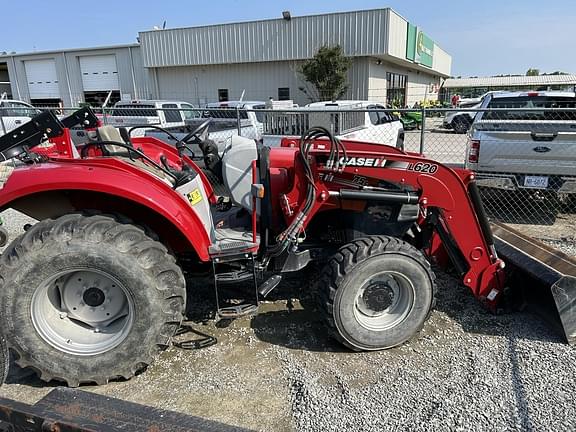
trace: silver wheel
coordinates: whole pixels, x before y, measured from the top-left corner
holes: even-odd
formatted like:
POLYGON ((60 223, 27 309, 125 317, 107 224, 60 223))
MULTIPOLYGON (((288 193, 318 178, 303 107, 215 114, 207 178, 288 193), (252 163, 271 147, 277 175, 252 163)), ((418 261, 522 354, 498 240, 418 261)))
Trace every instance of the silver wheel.
POLYGON ((407 277, 402 274, 391 271, 386 271, 375 275, 364 281, 361 286, 356 297, 354 311, 354 315, 359 324, 367 330, 376 331, 384 331, 393 328, 403 321, 410 313, 414 305, 415 291, 413 284, 407 277))
POLYGON ((66 353, 82 356, 98 355, 111 350, 120 344, 130 332, 134 321, 134 306, 133 301, 126 288, 114 277, 103 271, 95 269, 75 269, 56 274, 43 283, 36 289, 31 302, 31 318, 36 331, 49 344, 66 353))

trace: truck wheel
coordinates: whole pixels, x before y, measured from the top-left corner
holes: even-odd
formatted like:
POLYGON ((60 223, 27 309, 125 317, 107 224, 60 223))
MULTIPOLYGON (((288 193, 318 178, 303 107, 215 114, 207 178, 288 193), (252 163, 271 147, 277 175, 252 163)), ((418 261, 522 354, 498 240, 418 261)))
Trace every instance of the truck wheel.
POLYGON ((342 247, 325 267, 319 287, 321 304, 320 310, 324 312, 328 327, 334 337, 352 350, 376 350, 389 348, 399 345, 413 336, 422 328, 434 305, 435 285, 435 277, 427 260, 421 252, 407 243, 393 237, 381 236, 373 236, 359 239, 342 247))
POLYGON ((453 129, 456 133, 461 134, 463 134, 467 132, 470 127, 471 123, 472 122, 464 117, 460 116, 459 117, 455 117, 453 120, 453 129))
POLYGON ((0 272, 4 277, 0 291, 0 328, 5 330, 8 344, 15 352, 19 366, 34 368, 43 381, 60 380, 73 387, 85 383, 105 384, 111 379, 120 377, 128 379, 151 363, 158 352, 167 347, 172 336, 181 323, 185 301, 185 281, 181 271, 163 245, 151 239, 139 228, 107 216, 86 216, 74 214, 40 222, 12 242, 0 260, 0 272))
POLYGON ((0 335, 0 387, 4 383, 6 379, 8 374, 9 364, 9 354, 6 342, 4 338, 0 335))

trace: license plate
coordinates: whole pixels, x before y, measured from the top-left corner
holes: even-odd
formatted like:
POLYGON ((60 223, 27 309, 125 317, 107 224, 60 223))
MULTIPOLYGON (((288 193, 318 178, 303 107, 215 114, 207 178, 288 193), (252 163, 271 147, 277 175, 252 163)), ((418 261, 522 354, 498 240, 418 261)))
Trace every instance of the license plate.
POLYGON ((524 185, 525 187, 534 188, 547 188, 548 186, 548 176, 525 176, 524 181, 524 185))

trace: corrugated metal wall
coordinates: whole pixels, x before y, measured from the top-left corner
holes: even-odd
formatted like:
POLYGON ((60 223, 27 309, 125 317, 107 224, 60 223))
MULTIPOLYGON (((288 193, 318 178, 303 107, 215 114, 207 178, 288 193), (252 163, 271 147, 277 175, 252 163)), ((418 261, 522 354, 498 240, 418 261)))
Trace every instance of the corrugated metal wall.
POLYGON ((82 78, 80 67, 80 57, 96 55, 115 55, 120 86, 120 92, 134 98, 149 98, 152 94, 148 77, 148 71, 142 66, 141 51, 139 46, 125 46, 125 47, 43 53, 14 56, 7 59, 13 97, 28 101, 30 100, 24 61, 30 60, 51 59, 55 61, 59 84, 59 90, 60 96, 65 106, 76 106, 84 100, 82 78))
MULTIPOLYGON (((228 89, 229 100, 238 100, 244 90, 244 100, 266 101, 270 97, 278 100, 278 88, 285 87, 290 88, 290 98, 296 103, 303 105, 310 102, 309 97, 300 88, 308 89, 309 95, 314 96, 312 89, 299 79, 297 72, 300 62, 292 61, 283 62, 247 63, 228 65, 195 66, 181 67, 155 68, 153 73, 157 84, 157 92, 155 96, 160 99, 182 100, 191 102, 198 105, 218 101, 218 89, 228 89)), ((368 80, 368 58, 356 58, 349 71, 349 91, 345 98, 362 99, 367 98, 368 80)))
MULTIPOLYGON (((296 62, 312 57, 321 45, 338 43, 343 46, 346 55, 354 57, 354 64, 349 73, 349 91, 346 98, 382 100, 385 96, 385 66, 390 62, 398 65, 402 73, 410 71, 428 74, 428 69, 406 61, 406 20, 389 8, 291 18, 290 22, 282 19, 144 32, 140 34, 141 46, 131 45, 80 50, 6 56, 13 97, 29 101, 29 95, 24 61, 38 59, 54 59, 58 75, 59 91, 65 105, 75 105, 84 100, 79 58, 83 56, 115 54, 121 93, 126 97, 144 99, 163 97, 171 99, 185 99, 195 103, 215 101, 218 88, 230 88, 230 99, 238 98, 242 89, 246 89, 248 98, 265 100, 271 96, 277 99, 279 87, 289 87, 292 98, 301 104, 309 101, 298 88, 306 86, 294 74, 296 62), (382 67, 370 69, 370 62, 377 57, 385 63, 382 67)), ((436 45, 433 66, 441 74, 450 74, 451 57, 436 45)))
POLYGON ((140 37, 145 67, 156 67, 239 63, 294 60, 311 58, 320 46, 340 44, 348 56, 364 56, 385 54, 387 49, 389 9, 372 10, 299 17, 295 17, 288 21, 281 19, 210 26, 145 32, 140 33, 140 37))

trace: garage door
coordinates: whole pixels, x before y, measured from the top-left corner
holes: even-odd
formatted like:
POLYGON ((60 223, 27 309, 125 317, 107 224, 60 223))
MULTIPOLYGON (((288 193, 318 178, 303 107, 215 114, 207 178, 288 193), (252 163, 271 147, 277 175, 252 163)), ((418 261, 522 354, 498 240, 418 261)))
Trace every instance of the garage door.
POLYGON ((56 70, 55 59, 48 59, 46 60, 37 60, 25 61, 25 68, 29 91, 30 95, 30 99, 49 99, 53 98, 57 99, 61 98, 58 81, 58 76, 56 70))
POLYGON ((118 74, 115 55, 102 55, 98 56, 90 56, 80 57, 80 66, 82 75, 82 79, 84 91, 101 91, 120 90, 118 78, 118 74))

